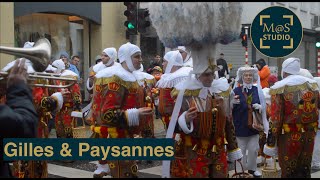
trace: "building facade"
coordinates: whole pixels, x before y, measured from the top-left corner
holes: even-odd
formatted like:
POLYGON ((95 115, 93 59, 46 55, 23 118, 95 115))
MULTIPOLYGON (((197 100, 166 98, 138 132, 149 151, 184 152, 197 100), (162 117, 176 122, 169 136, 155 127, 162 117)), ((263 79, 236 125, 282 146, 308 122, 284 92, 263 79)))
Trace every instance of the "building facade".
MULTIPOLYGON (((310 72, 315 75, 317 74, 317 53, 315 44, 320 36, 319 31, 315 25, 313 21, 315 16, 320 16, 320 2, 244 2, 243 5, 242 24, 251 24, 257 14, 258 14, 264 9, 273 6, 279 6, 287 8, 294 12, 299 18, 303 28, 303 38, 299 46, 293 53, 286 57, 282 58, 273 58, 267 57, 259 52, 252 44, 251 40, 248 38, 248 54, 249 64, 252 64, 261 58, 265 59, 267 64, 280 76, 282 62, 289 57, 295 57, 300 58, 301 62, 301 67, 304 68, 309 69, 310 72)), ((226 46, 221 45, 220 51, 224 53, 226 61, 230 64, 232 64, 231 76, 235 76, 237 69, 245 64, 245 50, 241 43, 241 38, 239 40, 233 43, 226 46)), ((239 32, 240 34, 240 27, 239 32)))
MULTIPOLYGON (((302 41, 299 47, 293 53, 288 56, 292 57, 296 57, 300 58, 301 62, 301 67, 306 68, 310 70, 312 74, 317 75, 317 59, 316 48, 315 43, 317 38, 320 38, 319 31, 313 22, 315 16, 320 16, 320 2, 243 2, 243 12, 242 16, 241 23, 242 24, 250 25, 253 21, 256 15, 260 13, 263 9, 274 6, 278 6, 285 7, 289 9, 295 13, 301 21, 304 32, 302 41)), ((228 63, 232 68, 230 72, 231 78, 236 76, 237 69, 241 66, 245 65, 245 49, 241 43, 240 37, 238 40, 230 44, 226 45, 221 45, 218 48, 217 59, 220 53, 224 53, 224 56, 228 63)), ((252 64, 261 58, 264 58, 271 69, 271 71, 280 75, 282 62, 289 57, 279 58, 270 58, 265 56, 258 51, 252 44, 250 37, 249 36, 248 43, 248 64, 252 64)), ((166 51, 173 50, 166 47, 166 51)), ((241 27, 239 27, 239 36, 241 31, 241 27)), ((141 3, 141 6, 144 6, 144 3, 141 3)), ((156 36, 156 33, 150 33, 152 34, 156 36)))
MULTIPOLYGON (((59 59, 61 52, 66 51, 70 56, 77 55, 81 57, 80 68, 81 78, 85 81, 88 76, 88 68, 95 63, 94 58, 101 53, 104 48, 109 47, 114 47, 118 49, 122 44, 127 42, 125 34, 125 28, 123 24, 125 17, 123 14, 125 7, 123 3, 115 2, 107 3, 103 2, 25 2, 0 2, 0 45, 10 47, 22 47, 26 41, 35 41, 42 37, 46 38, 51 42, 52 48, 52 60, 59 59)), ((14 56, 1 53, 0 67, 3 68, 6 64, 14 59, 14 56)), ((82 91, 85 96, 84 99, 88 99, 88 95, 85 90, 85 82, 82 86, 82 91)))
MULTIPOLYGON (((80 56, 81 60, 80 66, 81 78, 85 81, 88 76, 88 68, 94 64, 94 58, 101 53, 104 48, 113 46, 118 49, 120 45, 129 41, 126 37, 126 28, 124 25, 126 18, 123 13, 127 9, 123 2, 0 2, 0 45, 10 47, 22 47, 25 41, 35 41, 41 37, 46 37, 52 43, 52 60, 58 59, 61 52, 66 51, 70 56, 75 55, 80 56)), ((280 6, 285 7, 293 11, 299 18, 304 29, 304 34, 303 39, 299 47, 291 56, 299 57, 302 63, 301 66, 308 69, 315 74, 317 69, 316 50, 315 43, 317 38, 319 38, 319 33, 314 25, 312 21, 315 16, 320 16, 320 2, 243 2, 243 8, 242 24, 251 24, 256 15, 265 8, 273 6, 280 6)), ((137 41, 137 45, 141 47, 143 55, 145 70, 156 53, 163 57, 164 53, 170 49, 165 49, 160 41, 154 28, 150 26, 145 34, 139 34, 137 41)), ((219 46, 217 56, 223 52, 228 64, 232 65, 231 76, 235 76, 237 68, 245 64, 245 51, 240 39, 231 44, 219 46)), ((269 66, 280 72, 281 69, 277 69, 286 57, 277 59, 266 57, 256 50, 249 38, 248 43, 248 54, 249 64, 253 63, 260 58, 264 58, 269 66)), ((0 68, 3 68, 6 64, 14 59, 14 56, 0 53, 0 68)), ((85 83, 82 88, 84 99, 88 99, 88 95, 85 90, 85 83)), ((144 8, 144 3, 140 2, 140 7, 144 8)), ((241 30, 239 26, 239 35, 241 30)))

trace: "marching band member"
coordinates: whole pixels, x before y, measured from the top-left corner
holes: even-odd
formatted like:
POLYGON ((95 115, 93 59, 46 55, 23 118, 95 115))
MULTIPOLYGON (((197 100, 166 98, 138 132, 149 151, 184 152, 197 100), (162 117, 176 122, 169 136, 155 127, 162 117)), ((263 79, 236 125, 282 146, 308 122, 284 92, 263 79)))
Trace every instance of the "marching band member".
MULTIPOLYGON (((215 75, 216 65, 211 64, 210 58, 208 63, 203 63, 193 69, 194 76, 190 76, 190 78, 176 85, 172 93, 173 97, 176 97, 175 110, 172 115, 171 124, 175 125, 175 122, 178 121, 178 126, 169 126, 168 131, 174 130, 177 133, 173 136, 176 141, 175 146, 175 160, 173 160, 171 167, 171 177, 189 178, 193 177, 206 178, 212 178, 221 177, 226 178, 228 174, 227 159, 227 153, 224 146, 227 145, 229 160, 233 161, 241 159, 242 155, 241 151, 238 147, 235 138, 234 128, 231 117, 226 113, 228 103, 223 100, 222 94, 228 95, 228 83, 226 89, 224 89, 225 93, 219 88, 214 88, 215 84, 212 83, 215 75), (172 116, 178 112, 178 119, 172 116)), ((169 177, 168 168, 170 168, 166 162, 163 163, 163 177, 169 177)))
MULTIPOLYGON (((93 132, 98 133, 100 138, 133 138, 136 129, 140 123, 143 123, 143 116, 151 115, 152 109, 148 107, 139 107, 143 90, 142 89, 132 72, 141 68, 141 51, 139 47, 130 43, 126 43, 119 48, 118 55, 121 66, 113 66, 98 72, 95 77, 92 108, 94 125, 91 128, 93 132)), ((109 166, 111 177, 118 178, 124 177, 129 178, 137 177, 137 166, 135 161, 107 161, 99 161, 97 169, 94 173, 94 177, 104 177, 109 171, 109 166)))
POLYGON ((174 100, 171 96, 171 92, 175 85, 187 79, 189 75, 189 72, 193 69, 190 67, 183 67, 183 60, 181 54, 177 51, 170 51, 165 54, 165 55, 163 59, 163 68, 165 71, 160 80, 157 82, 156 87, 159 88, 159 104, 158 109, 162 117, 162 120, 166 129, 167 129, 174 106, 174 100))
MULTIPOLYGON (((72 129, 77 123, 78 122, 72 122, 73 117, 72 119, 71 113, 74 111, 81 111, 81 106, 82 100, 81 98, 80 87, 78 83, 76 83, 70 87, 66 88, 70 93, 69 93, 60 109, 56 114, 55 117, 55 125, 57 136, 57 138, 73 138, 73 134, 72 129)), ((72 78, 73 79, 77 80, 78 77, 77 74, 69 70, 65 69, 65 64, 60 58, 59 60, 55 60, 52 64, 55 68, 57 68, 55 73, 60 73, 60 77, 72 78)), ((62 81, 56 80, 55 83, 57 85, 64 85, 67 83, 62 81)))
MULTIPOLYGON (((143 92, 140 93, 144 95, 142 97, 141 95, 140 103, 139 107, 149 107, 153 109, 154 109, 154 103, 152 98, 152 94, 151 90, 155 87, 155 80, 154 76, 151 75, 142 71, 142 67, 137 71, 133 71, 133 74, 142 88, 143 92)), ((154 138, 154 121, 153 114, 150 115, 142 117, 144 118, 144 123, 141 123, 139 127, 139 131, 141 132, 141 137, 144 138, 154 138)))
POLYGON ((296 58, 287 58, 282 65, 282 80, 277 82, 270 88, 271 102, 271 116, 270 120, 271 124, 267 139, 267 143, 264 147, 264 152, 265 154, 273 157, 278 155, 279 164, 281 168, 281 178, 287 178, 294 177, 311 178, 311 167, 312 155, 314 148, 314 141, 318 126, 319 91, 317 83, 315 80, 299 75, 300 67, 300 59, 296 58))
MULTIPOLYGON (((48 88, 44 87, 33 87, 32 90, 33 104, 38 114, 39 120, 37 128, 37 138, 48 138, 48 122, 51 117, 51 112, 58 110, 62 107, 63 101, 63 97, 69 92, 64 90, 60 92, 55 93, 50 96, 48 92, 48 88)), ((47 161, 14 161, 14 171, 13 175, 20 178, 45 178, 48 176, 47 165, 47 161)), ((28 74, 35 73, 35 71, 32 66, 32 63, 28 60, 26 61, 27 71, 28 74)), ((48 79, 36 79, 30 83, 40 84, 48 84, 48 79)), ((2 71, 7 71, 12 68, 12 67, 15 62, 16 61, 12 61, 3 68, 2 71)), ((34 43, 32 42, 26 42, 23 48, 29 48, 33 47, 34 43)))
POLYGON ((106 69, 104 68, 110 67, 116 64, 119 64, 116 62, 117 58, 117 52, 115 48, 111 47, 103 50, 102 55, 103 56, 100 56, 102 61, 93 66, 91 70, 89 72, 89 77, 87 81, 87 89, 91 95, 93 92, 93 83, 95 75, 101 70, 106 69))
POLYGON ((183 58, 183 66, 188 67, 193 67, 193 60, 191 55, 191 51, 188 51, 185 46, 178 46, 177 51, 178 49, 183 58))
POLYGON ((101 58, 101 62, 98 63, 91 68, 90 67, 89 74, 89 78, 88 78, 86 86, 88 91, 89 92, 91 97, 90 100, 91 101, 90 104, 85 107, 84 110, 88 109, 88 112, 84 112, 88 114, 86 114, 86 122, 90 124, 92 123, 92 111, 89 109, 91 108, 93 99, 92 98, 93 94, 93 90, 94 84, 93 84, 95 77, 96 74, 100 71, 109 67, 111 67, 115 65, 120 66, 120 64, 116 62, 117 58, 117 50, 113 47, 103 49, 102 56, 98 56, 101 58))

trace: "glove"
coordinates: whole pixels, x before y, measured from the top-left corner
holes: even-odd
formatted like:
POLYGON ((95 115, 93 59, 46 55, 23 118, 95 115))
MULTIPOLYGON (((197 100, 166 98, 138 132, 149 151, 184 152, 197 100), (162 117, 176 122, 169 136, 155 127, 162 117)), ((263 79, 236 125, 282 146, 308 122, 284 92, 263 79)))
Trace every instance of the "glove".
POLYGON ((260 111, 258 112, 261 113, 262 113, 262 106, 259 104, 256 103, 252 105, 253 108, 260 111))

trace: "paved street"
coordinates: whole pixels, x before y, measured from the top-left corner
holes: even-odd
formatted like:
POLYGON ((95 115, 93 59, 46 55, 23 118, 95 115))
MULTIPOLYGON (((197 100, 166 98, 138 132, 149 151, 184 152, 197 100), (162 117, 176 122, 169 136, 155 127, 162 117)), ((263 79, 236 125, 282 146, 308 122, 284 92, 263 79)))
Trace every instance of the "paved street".
MULTIPOLYGON (((49 161, 48 168, 49 178, 92 178, 93 173, 96 167, 97 161, 75 161, 71 163, 67 163, 59 161, 49 161)), ((155 161, 154 160, 152 164, 148 164, 144 161, 138 164, 139 170, 139 175, 138 173, 139 178, 161 178, 161 161, 155 161)), ((164 129, 163 124, 160 119, 155 119, 155 136, 158 138, 165 138, 165 133, 164 129)), ((234 172, 234 165, 229 163, 229 176, 232 176, 234 172)), ((313 171, 312 178, 320 178, 320 171, 313 171)), ((55 129, 53 129, 50 134, 50 138, 56 138, 55 129)), ((91 135, 88 126, 88 137, 91 135)), ((111 176, 107 176, 104 178, 111 178, 111 176)), ((261 173, 261 166, 259 169, 261 173)), ((279 168, 278 162, 277 167, 279 168)))
MULTIPOLYGON (((52 178, 92 178, 94 170, 96 169, 96 165, 99 161, 75 161, 71 163, 66 163, 59 161, 50 161, 48 165, 48 169, 49 177, 52 178)), ((152 164, 148 164, 144 161, 142 161, 142 162, 138 164, 139 170, 139 177, 142 178, 152 178, 161 177, 161 162, 159 161, 153 161, 153 163, 152 164)), ((155 127, 155 136, 158 138, 164 138, 165 136, 165 132, 163 124, 161 120, 159 119, 155 119, 154 123, 155 127)), ((51 138, 56 138, 55 129, 52 129, 52 130, 49 136, 51 138)), ((89 126, 87 126, 88 132, 87 136, 89 137, 91 135, 91 131, 89 130, 89 126)), ((110 176, 108 176, 104 178, 110 178, 110 176)))

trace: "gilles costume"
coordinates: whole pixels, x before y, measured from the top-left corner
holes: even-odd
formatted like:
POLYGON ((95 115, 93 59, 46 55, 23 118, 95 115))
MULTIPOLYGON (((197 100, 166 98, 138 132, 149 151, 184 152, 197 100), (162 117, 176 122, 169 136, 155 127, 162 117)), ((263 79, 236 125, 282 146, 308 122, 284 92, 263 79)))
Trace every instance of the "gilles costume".
POLYGON ((289 58, 282 63, 282 77, 284 72, 290 74, 270 88, 271 102, 271 125, 267 139, 267 143, 264 148, 264 153, 270 156, 274 156, 278 155, 279 164, 282 172, 281 177, 284 178, 297 177, 310 178, 312 155, 314 147, 314 141, 318 126, 319 89, 316 81, 299 75, 300 65, 300 60, 297 58, 289 58))
MULTIPOLYGON (((319 132, 320 126, 320 117, 319 115, 318 122, 318 129, 315 139, 314 149, 312 157, 312 163, 311 168, 316 170, 320 169, 320 130, 319 132)), ((320 77, 314 77, 314 80, 316 80, 319 88, 320 86, 320 77)))
MULTIPOLYGON (((60 110, 62 106, 63 102, 63 97, 61 93, 57 92, 49 96, 48 88, 42 87, 33 87, 32 90, 33 99, 33 103, 37 112, 39 116, 38 128, 37 134, 37 138, 49 138, 48 122, 52 117, 51 112, 60 110)), ((14 167, 15 171, 14 173, 16 177, 23 178, 47 178, 48 176, 47 161, 18 161, 16 165, 14 162, 14 167)), ((48 84, 48 80, 37 79, 35 83, 48 84)))
MULTIPOLYGON (((63 98, 60 92, 55 93, 50 96, 48 88, 44 87, 32 87, 32 94, 33 104, 38 114, 39 119, 37 126, 37 138, 48 138, 49 133, 48 128, 48 121, 52 118, 51 113, 53 111, 59 110, 63 103, 63 98)), ((48 178, 47 161, 23 161, 19 160, 13 162, 13 176, 20 178, 48 178)), ((28 60, 26 60, 27 74, 36 73, 32 66, 32 63, 28 60)), ((9 71, 14 65, 15 61, 12 61, 5 66, 1 71, 9 71)), ((34 80, 34 84, 49 84, 49 81, 46 79, 39 79, 34 80)), ((23 48, 29 48, 33 47, 34 43, 32 42, 26 42, 23 48)))
MULTIPOLYGON (((111 47, 103 50, 103 54, 104 53, 110 57, 109 61, 105 64, 102 62, 100 62, 92 67, 89 72, 89 76, 95 76, 99 71, 111 66, 115 64, 117 59, 117 52, 115 48, 111 47), (111 63, 114 62, 113 64, 111 63)), ((89 82, 89 78, 87 81, 87 89, 90 93, 91 95, 93 92, 93 85, 90 86, 89 82)), ((100 57, 101 60, 101 58, 102 57, 98 56, 95 58, 100 57)))
POLYGON ((180 82, 181 82, 187 79, 192 68, 188 67, 182 67, 183 66, 183 60, 181 54, 177 51, 170 51, 165 54, 164 59, 166 61, 168 61, 167 68, 166 66, 165 72, 161 77, 159 81, 157 82, 156 87, 159 88, 159 105, 158 109, 162 117, 162 120, 165 126, 165 129, 167 129, 174 106, 174 100, 171 96, 171 92, 174 86, 180 82), (171 72, 172 68, 172 67, 177 66, 182 68, 179 69, 174 72, 171 72))
POLYGON ((193 70, 196 76, 190 75, 188 79, 176 85, 172 92, 172 97, 177 97, 175 106, 167 133, 167 139, 171 136, 170 132, 174 129, 173 138, 176 140, 175 145, 175 158, 172 162, 164 161, 163 166, 163 177, 170 177, 169 172, 169 167, 171 176, 172 177, 189 178, 193 177, 204 178, 225 178, 228 176, 227 153, 230 160, 236 160, 242 157, 241 151, 238 147, 235 138, 233 122, 226 113, 227 105, 224 101, 228 101, 230 91, 228 83, 215 81, 211 87, 204 87, 201 81, 195 77, 207 71, 214 73, 215 66, 206 64, 206 68, 193 70), (185 116, 187 112, 191 107, 196 107, 198 112, 196 118, 190 121, 187 125, 185 116), (175 124, 177 120, 175 114, 178 113, 178 126, 170 126, 175 124), (227 97, 225 100, 222 95, 227 97), (226 152, 225 145, 228 147, 226 152))
POLYGON ((187 55, 185 59, 183 61, 183 66, 187 67, 191 67, 192 69, 193 65, 193 60, 191 55, 191 51, 187 50, 185 46, 178 46, 177 50, 178 48, 178 50, 183 51, 186 53, 187 53, 187 55))
MULTIPOLYGON (((120 65, 120 64, 116 62, 117 58, 117 51, 115 48, 111 47, 103 50, 103 53, 107 55, 110 59, 105 65, 102 61, 98 63, 91 67, 89 71, 89 75, 90 77, 94 76, 100 71, 109 67, 116 65, 120 65)), ((93 99, 91 97, 91 102, 84 108, 83 109, 84 113, 87 113, 85 117, 86 117, 87 124, 92 122, 92 111, 90 111, 92 104, 93 99)), ((93 82, 90 86, 90 79, 88 78, 86 85, 88 91, 92 96, 93 92, 94 85, 93 82)), ((101 59, 101 56, 97 56, 96 59, 99 58, 101 59)))
MULTIPOLYGON (((156 83, 155 80, 154 76, 151 75, 147 73, 140 71, 143 69, 141 69, 137 71, 133 71, 133 74, 142 88, 139 89, 144 91, 139 94, 143 94, 143 96, 140 96, 139 107, 149 107, 153 109, 154 109, 154 103, 152 97, 152 88, 154 88, 156 83)), ((144 123, 141 123, 138 129, 139 129, 138 132, 141 132, 140 136, 143 138, 154 138, 154 121, 153 114, 151 115, 147 115, 142 118, 144 123)))
MULTIPOLYGON (((140 48, 130 43, 120 46, 118 53, 120 63, 125 62, 130 70, 129 72, 121 66, 113 66, 97 72, 94 84, 93 104, 91 109, 93 113, 93 119, 96 125, 91 126, 92 131, 98 134, 100 138, 133 138, 133 135, 138 132, 136 130, 140 123, 138 109, 141 104, 139 103, 141 99, 143 88, 139 84, 132 72, 137 70, 133 66, 131 56, 136 53, 141 52, 140 48)), ((109 170, 106 164, 109 164, 111 176, 115 178, 130 178, 137 177, 137 166, 135 161, 110 161, 99 161, 97 172, 98 170, 101 174, 95 174, 97 178, 106 175, 109 170)))
MULTIPOLYGON (((81 111, 81 106, 82 100, 80 91, 80 87, 78 83, 76 83, 67 89, 71 92, 70 93, 63 103, 63 104, 60 110, 56 112, 55 119, 55 125, 57 136, 57 138, 73 138, 73 135, 72 128, 76 126, 77 122, 72 121, 74 118, 70 115, 74 111, 81 111)), ((53 66, 57 67, 57 71, 58 73, 62 71, 62 72, 59 77, 72 78, 76 80, 77 80, 78 76, 77 74, 69 70, 67 70, 66 71, 64 62, 60 59, 59 60, 55 60, 52 64, 53 66)), ((66 85, 67 82, 56 80, 55 83, 57 85, 66 85)))

